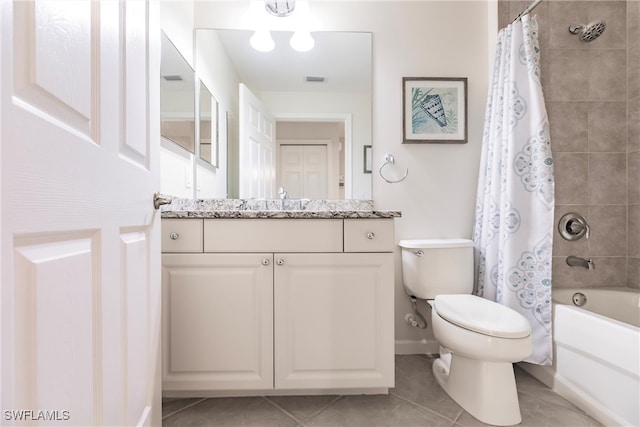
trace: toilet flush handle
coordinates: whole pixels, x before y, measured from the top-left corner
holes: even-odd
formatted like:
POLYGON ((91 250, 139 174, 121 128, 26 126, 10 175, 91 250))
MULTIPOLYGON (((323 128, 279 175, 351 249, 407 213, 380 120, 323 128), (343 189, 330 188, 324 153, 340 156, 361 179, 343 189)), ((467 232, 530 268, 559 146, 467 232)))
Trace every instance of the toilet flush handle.
POLYGON ((413 252, 415 256, 422 257, 424 255, 424 251, 422 250, 418 250, 414 252, 413 252))

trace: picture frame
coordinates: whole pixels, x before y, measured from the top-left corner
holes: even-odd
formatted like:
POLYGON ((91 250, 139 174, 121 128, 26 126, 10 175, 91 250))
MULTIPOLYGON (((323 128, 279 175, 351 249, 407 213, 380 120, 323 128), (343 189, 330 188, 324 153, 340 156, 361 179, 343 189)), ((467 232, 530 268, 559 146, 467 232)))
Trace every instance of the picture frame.
POLYGON ((453 143, 462 144, 467 143, 468 136, 467 125, 467 78, 429 77, 403 77, 403 143, 453 143))
POLYGON ((363 173, 368 174, 372 173, 372 145, 364 145, 363 148, 363 173))

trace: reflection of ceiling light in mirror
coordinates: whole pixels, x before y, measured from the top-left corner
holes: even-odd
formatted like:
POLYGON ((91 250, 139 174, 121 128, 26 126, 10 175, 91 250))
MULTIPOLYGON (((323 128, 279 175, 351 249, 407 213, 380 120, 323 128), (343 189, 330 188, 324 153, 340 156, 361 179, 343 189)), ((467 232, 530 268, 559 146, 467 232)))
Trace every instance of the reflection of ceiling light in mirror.
POLYGON ((290 44, 293 49, 300 52, 305 52, 311 50, 315 46, 315 42, 311 35, 308 31, 296 31, 293 35, 290 40, 290 44))
POLYGON ((265 7, 266 11, 273 15, 280 17, 285 17, 289 15, 294 12, 295 6, 295 0, 265 0, 265 7))
POLYGON ((268 30, 256 30, 250 39, 250 43, 252 47, 258 51, 263 52, 268 52, 274 49, 275 44, 268 30))

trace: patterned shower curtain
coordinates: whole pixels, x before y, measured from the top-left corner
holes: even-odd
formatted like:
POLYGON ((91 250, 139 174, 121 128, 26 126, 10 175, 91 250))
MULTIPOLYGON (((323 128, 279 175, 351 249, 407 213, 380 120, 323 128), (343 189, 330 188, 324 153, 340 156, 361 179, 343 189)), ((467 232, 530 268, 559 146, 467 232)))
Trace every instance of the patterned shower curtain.
POLYGON ((474 242, 476 262, 476 293, 490 300, 496 301, 518 311, 530 321, 532 327, 533 351, 527 361, 544 365, 552 363, 551 320, 551 274, 554 209, 554 182, 548 118, 545 107, 540 77, 539 50, 536 18, 526 15, 499 32, 492 80, 486 110, 474 229, 474 242))

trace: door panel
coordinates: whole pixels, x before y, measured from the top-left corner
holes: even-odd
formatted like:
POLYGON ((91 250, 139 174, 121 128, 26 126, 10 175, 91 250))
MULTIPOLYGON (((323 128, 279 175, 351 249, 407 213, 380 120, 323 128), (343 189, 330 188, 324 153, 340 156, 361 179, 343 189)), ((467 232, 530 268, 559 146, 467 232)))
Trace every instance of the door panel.
POLYGON ((239 103, 240 117, 239 154, 240 164, 239 169, 240 191, 239 198, 275 198, 275 120, 273 116, 256 96, 244 85, 240 83, 240 99, 239 103))
MULTIPOLYGON (((153 210, 152 195, 159 188, 158 147, 159 36, 156 3, 99 1, 2 1, 0 132, 1 236, 0 254, 2 334, 0 361, 1 407, 8 410, 60 411, 56 425, 160 425, 159 383, 156 368, 159 339, 159 213, 153 210)), ((26 424, 49 425, 52 419, 31 420, 27 416, 26 424)), ((17 420, 4 417, 2 422, 12 426, 17 420)))

